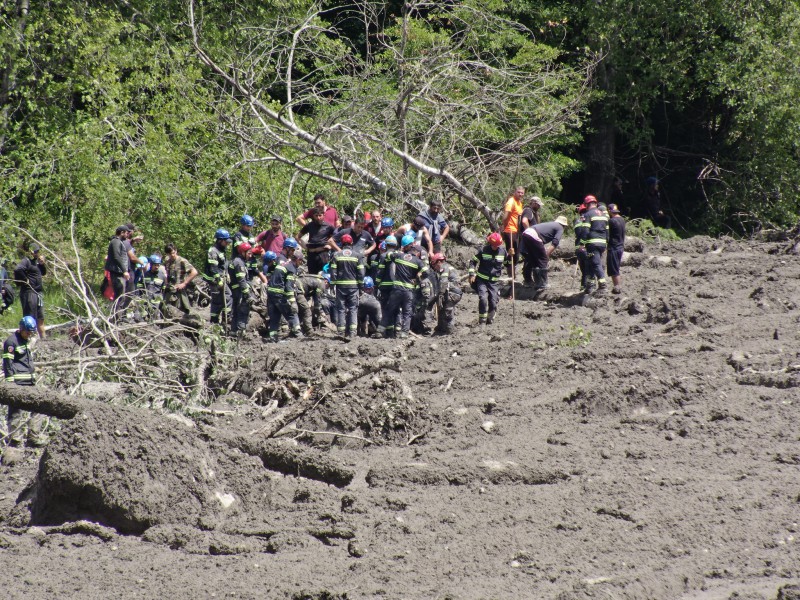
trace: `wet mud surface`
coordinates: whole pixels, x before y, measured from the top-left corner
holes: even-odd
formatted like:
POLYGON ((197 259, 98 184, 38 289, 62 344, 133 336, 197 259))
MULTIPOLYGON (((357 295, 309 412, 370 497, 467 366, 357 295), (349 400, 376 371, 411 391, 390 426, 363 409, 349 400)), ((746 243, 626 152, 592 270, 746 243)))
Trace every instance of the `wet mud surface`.
POLYGON ((252 363, 232 392, 192 424, 121 407, 65 425, 49 447, 0 468, 0 588, 7 598, 472 598, 751 599, 793 598, 800 574, 800 262, 776 244, 697 238, 644 249, 623 272, 624 293, 566 306, 558 298, 574 293, 579 284, 571 264, 556 262, 550 276, 549 300, 503 300, 494 326, 477 329, 477 297, 467 294, 457 310, 458 330, 453 336, 412 338, 398 367, 362 378, 333 393, 279 438, 288 447, 310 446, 355 475, 349 484, 338 486, 266 469, 257 459, 220 442, 214 435, 250 434, 275 416, 266 400, 250 401, 260 382, 259 366, 279 358, 282 371, 313 377, 343 373, 397 348, 397 341, 359 339, 348 344, 329 338, 267 346, 245 341, 252 363))

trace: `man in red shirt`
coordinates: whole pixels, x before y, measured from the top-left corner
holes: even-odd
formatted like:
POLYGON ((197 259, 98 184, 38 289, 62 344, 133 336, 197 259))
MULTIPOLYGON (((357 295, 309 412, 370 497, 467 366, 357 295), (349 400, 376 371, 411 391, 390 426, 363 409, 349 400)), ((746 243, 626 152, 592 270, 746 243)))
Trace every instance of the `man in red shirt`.
POLYGON ((330 225, 335 228, 339 227, 341 224, 337 210, 331 205, 327 205, 325 196, 321 193, 317 193, 314 197, 313 202, 314 206, 304 212, 296 218, 296 222, 302 226, 305 226, 309 221, 314 213, 314 209, 318 207, 322 207, 324 211, 323 220, 330 225))
POLYGON ((279 216, 273 216, 271 220, 271 229, 262 232, 256 236, 255 241, 263 247, 265 252, 270 250, 276 254, 281 254, 283 250, 283 243, 287 236, 282 230, 282 218, 279 216))

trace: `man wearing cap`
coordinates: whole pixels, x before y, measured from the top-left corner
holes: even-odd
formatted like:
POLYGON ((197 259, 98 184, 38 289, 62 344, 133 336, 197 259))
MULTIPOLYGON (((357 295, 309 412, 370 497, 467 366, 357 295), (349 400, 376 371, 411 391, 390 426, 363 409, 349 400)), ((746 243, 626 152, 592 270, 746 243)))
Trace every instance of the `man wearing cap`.
POLYGON ((417 218, 423 220, 425 229, 428 233, 432 243, 432 253, 437 253, 441 252, 442 244, 449 234, 450 228, 447 222, 441 214, 442 206, 442 202, 437 197, 430 201, 428 209, 419 213, 417 218))
POLYGON ((621 294, 621 282, 620 269, 622 257, 624 251, 625 233, 625 222, 616 204, 608 204, 608 210, 610 217, 608 224, 608 236, 607 271, 612 280, 613 286, 612 293, 617 294, 621 294))
POLYGON ((313 206, 297 217, 296 221, 299 225, 304 226, 312 220, 315 208, 322 208, 323 212, 323 221, 334 228, 340 225, 338 211, 331 205, 327 204, 325 195, 321 193, 317 193, 313 199, 313 206))
POLYGON ((548 273, 549 257, 559 244, 564 232, 564 228, 568 226, 568 219, 561 214, 555 221, 542 223, 527 228, 522 235, 522 244, 524 249, 525 263, 523 269, 523 276, 526 281, 530 281, 532 275, 535 292, 542 291, 548 287, 548 273))
POLYGON ((41 254, 41 247, 34 242, 29 249, 32 257, 24 257, 16 266, 13 273, 14 278, 19 288, 23 316, 31 316, 36 319, 38 332, 40 339, 45 340, 43 293, 43 276, 47 271, 44 260, 41 254))
POLYGON ((271 228, 260 233, 256 236, 255 241, 263 247, 265 252, 270 250, 276 254, 281 254, 283 250, 283 243, 286 238, 286 234, 282 230, 282 218, 276 215, 271 218, 271 228))
POLYGON ((113 312, 116 314, 127 306, 127 297, 125 297, 125 291, 126 283, 131 277, 129 270, 129 257, 125 245, 125 243, 130 232, 127 225, 122 225, 116 228, 115 234, 110 240, 107 252, 105 266, 105 270, 109 272, 111 284, 114 296, 114 305, 113 312))
POLYGON ((530 227, 541 223, 540 209, 543 207, 543 202, 540 197, 534 195, 530 199, 529 203, 524 208, 520 217, 520 226, 519 231, 524 231, 530 227))

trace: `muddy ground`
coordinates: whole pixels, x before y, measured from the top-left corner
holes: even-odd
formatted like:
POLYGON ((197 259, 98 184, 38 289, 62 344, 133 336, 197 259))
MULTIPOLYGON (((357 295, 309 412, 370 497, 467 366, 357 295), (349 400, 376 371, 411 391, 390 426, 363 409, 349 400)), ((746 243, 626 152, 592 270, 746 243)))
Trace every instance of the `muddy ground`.
MULTIPOLYGON (((179 423, 169 426, 183 462, 162 466, 192 478, 193 462, 217 462, 226 486, 215 510, 203 512, 203 502, 184 504, 159 487, 159 468, 141 474, 136 453, 113 450, 136 436, 133 424, 89 442, 122 465, 117 478, 145 503, 171 505, 133 533, 121 534, 110 527, 89 533, 45 519, 32 524, 16 502, 37 471, 42 451, 28 452, 20 463, 0 466, 0 587, 5 598, 364 598, 753 599, 792 598, 800 575, 800 262, 782 245, 696 238, 677 243, 648 246, 624 272, 624 293, 568 308, 555 301, 503 301, 494 326, 475 329, 477 298, 469 294, 459 307, 457 333, 447 337, 415 338, 406 350, 401 371, 366 377, 332 396, 283 436, 284 442, 315 446, 356 474, 351 484, 341 487, 265 470, 253 458, 196 450, 199 438, 183 442, 180 432, 208 428, 249 434, 271 418, 266 407, 246 402, 247 394, 233 394, 214 405, 220 414, 203 414, 195 428, 179 423), (125 485, 125 464, 156 487, 125 485), (352 437, 299 431, 340 432, 352 437)), ((255 374, 269 357, 278 357, 286 372, 342 371, 396 346, 394 341, 360 339, 349 344, 328 337, 313 341, 292 341, 272 347, 246 342, 255 374)), ((550 299, 573 293, 579 287, 571 264, 556 262, 550 276, 550 299)), ((51 463, 87 436, 66 426, 50 452, 51 463)), ((72 517, 113 525, 111 517, 77 510, 72 517)), ((79 467, 101 478, 111 463, 84 464, 79 467)))

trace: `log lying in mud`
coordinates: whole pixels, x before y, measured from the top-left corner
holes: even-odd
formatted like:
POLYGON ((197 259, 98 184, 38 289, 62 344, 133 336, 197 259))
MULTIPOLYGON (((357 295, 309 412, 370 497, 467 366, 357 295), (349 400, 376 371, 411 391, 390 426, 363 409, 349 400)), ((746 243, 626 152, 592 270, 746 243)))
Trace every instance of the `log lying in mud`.
POLYGON ((366 480, 371 487, 380 487, 388 485, 464 485, 474 482, 487 482, 493 484, 510 484, 541 485, 554 484, 567 479, 569 474, 558 471, 548 471, 523 465, 509 461, 484 461, 476 465, 447 465, 428 463, 412 463, 381 468, 373 468, 367 473, 366 480))

